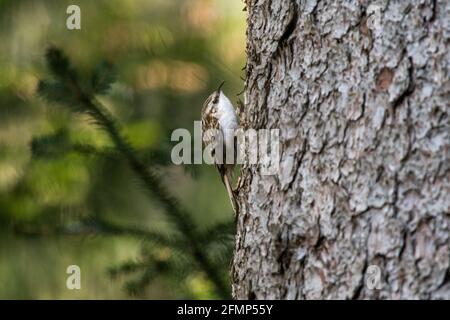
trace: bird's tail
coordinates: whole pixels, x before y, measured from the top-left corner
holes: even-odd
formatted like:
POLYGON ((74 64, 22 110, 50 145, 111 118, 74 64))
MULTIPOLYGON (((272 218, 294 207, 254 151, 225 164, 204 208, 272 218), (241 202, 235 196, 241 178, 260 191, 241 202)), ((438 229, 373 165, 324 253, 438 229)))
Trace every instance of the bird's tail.
POLYGON ((231 202, 232 207, 235 214, 236 216, 237 212, 237 209, 238 207, 236 198, 233 190, 231 184, 231 173, 227 170, 223 177, 223 181, 226 187, 229 198, 231 202))

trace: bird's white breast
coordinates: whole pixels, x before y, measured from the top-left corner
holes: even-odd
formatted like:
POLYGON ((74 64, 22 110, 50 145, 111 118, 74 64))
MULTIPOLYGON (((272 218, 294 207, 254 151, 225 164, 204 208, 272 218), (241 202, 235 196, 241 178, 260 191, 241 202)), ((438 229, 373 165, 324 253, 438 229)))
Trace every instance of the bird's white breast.
POLYGON ((219 120, 219 124, 223 133, 225 146, 228 154, 232 154, 235 152, 234 147, 234 143, 235 131, 238 127, 238 123, 237 118, 234 107, 228 98, 221 91, 220 93, 218 107, 219 120))
POLYGON ((234 107, 233 106, 229 99, 222 93, 224 92, 220 92, 220 94, 218 106, 218 112, 220 116, 219 119, 219 123, 222 129, 235 129, 238 127, 237 118, 234 107))

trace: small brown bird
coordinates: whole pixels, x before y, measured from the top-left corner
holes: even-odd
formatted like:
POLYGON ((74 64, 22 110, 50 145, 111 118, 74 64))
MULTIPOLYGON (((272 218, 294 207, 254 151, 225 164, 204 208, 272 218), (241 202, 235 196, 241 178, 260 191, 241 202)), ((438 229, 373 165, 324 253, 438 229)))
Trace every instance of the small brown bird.
POLYGON ((202 137, 204 146, 222 144, 222 154, 217 154, 215 147, 212 151, 212 157, 228 193, 235 214, 237 214, 237 203, 231 183, 236 160, 236 142, 235 131, 238 127, 238 122, 235 110, 232 104, 222 91, 221 89, 224 83, 223 81, 217 90, 216 90, 208 97, 203 105, 201 117, 202 117, 202 137), (234 161, 226 161, 231 158, 234 161), (233 156, 229 157, 231 153, 233 156))

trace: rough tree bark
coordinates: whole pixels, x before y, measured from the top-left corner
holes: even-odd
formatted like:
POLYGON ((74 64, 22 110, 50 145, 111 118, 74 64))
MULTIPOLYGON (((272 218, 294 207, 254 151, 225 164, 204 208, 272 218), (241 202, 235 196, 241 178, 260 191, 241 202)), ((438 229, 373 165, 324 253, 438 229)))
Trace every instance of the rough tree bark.
POLYGON ((236 299, 279 299, 450 298, 450 3, 444 0, 384 1, 246 0, 248 15, 247 46, 248 59, 244 110, 240 115, 243 128, 279 128, 281 161, 278 175, 265 177, 257 166, 244 166, 241 173, 239 196, 241 210, 238 220, 235 254, 232 267, 233 294, 236 299), (367 282, 371 264, 381 269, 380 289, 368 289, 367 282))

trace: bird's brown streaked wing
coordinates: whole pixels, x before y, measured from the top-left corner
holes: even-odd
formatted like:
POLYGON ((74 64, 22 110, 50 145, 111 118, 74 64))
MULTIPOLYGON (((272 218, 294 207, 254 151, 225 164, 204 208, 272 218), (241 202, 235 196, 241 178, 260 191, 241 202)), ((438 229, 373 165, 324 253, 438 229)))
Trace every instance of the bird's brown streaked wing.
POLYGON ((215 142, 215 131, 213 130, 220 130, 219 122, 217 118, 216 119, 215 114, 216 113, 212 112, 207 114, 203 113, 202 114, 202 137, 203 145, 204 147, 210 144, 215 142))
POLYGON ((208 96, 208 97, 204 103, 202 107, 202 112, 201 110, 202 118, 205 114, 205 112, 207 107, 213 98, 213 95, 212 95, 208 96))
POLYGON ((223 162, 226 157, 226 148, 223 148, 223 158, 220 162, 216 159, 215 148, 217 143, 223 143, 223 133, 221 129, 220 130, 220 125, 218 120, 215 116, 214 112, 202 115, 202 136, 203 148, 209 145, 213 146, 212 152, 212 156, 215 162, 216 167, 219 171, 222 178, 225 173, 225 168, 223 162), (217 134, 221 134, 221 137, 217 137, 217 134))

